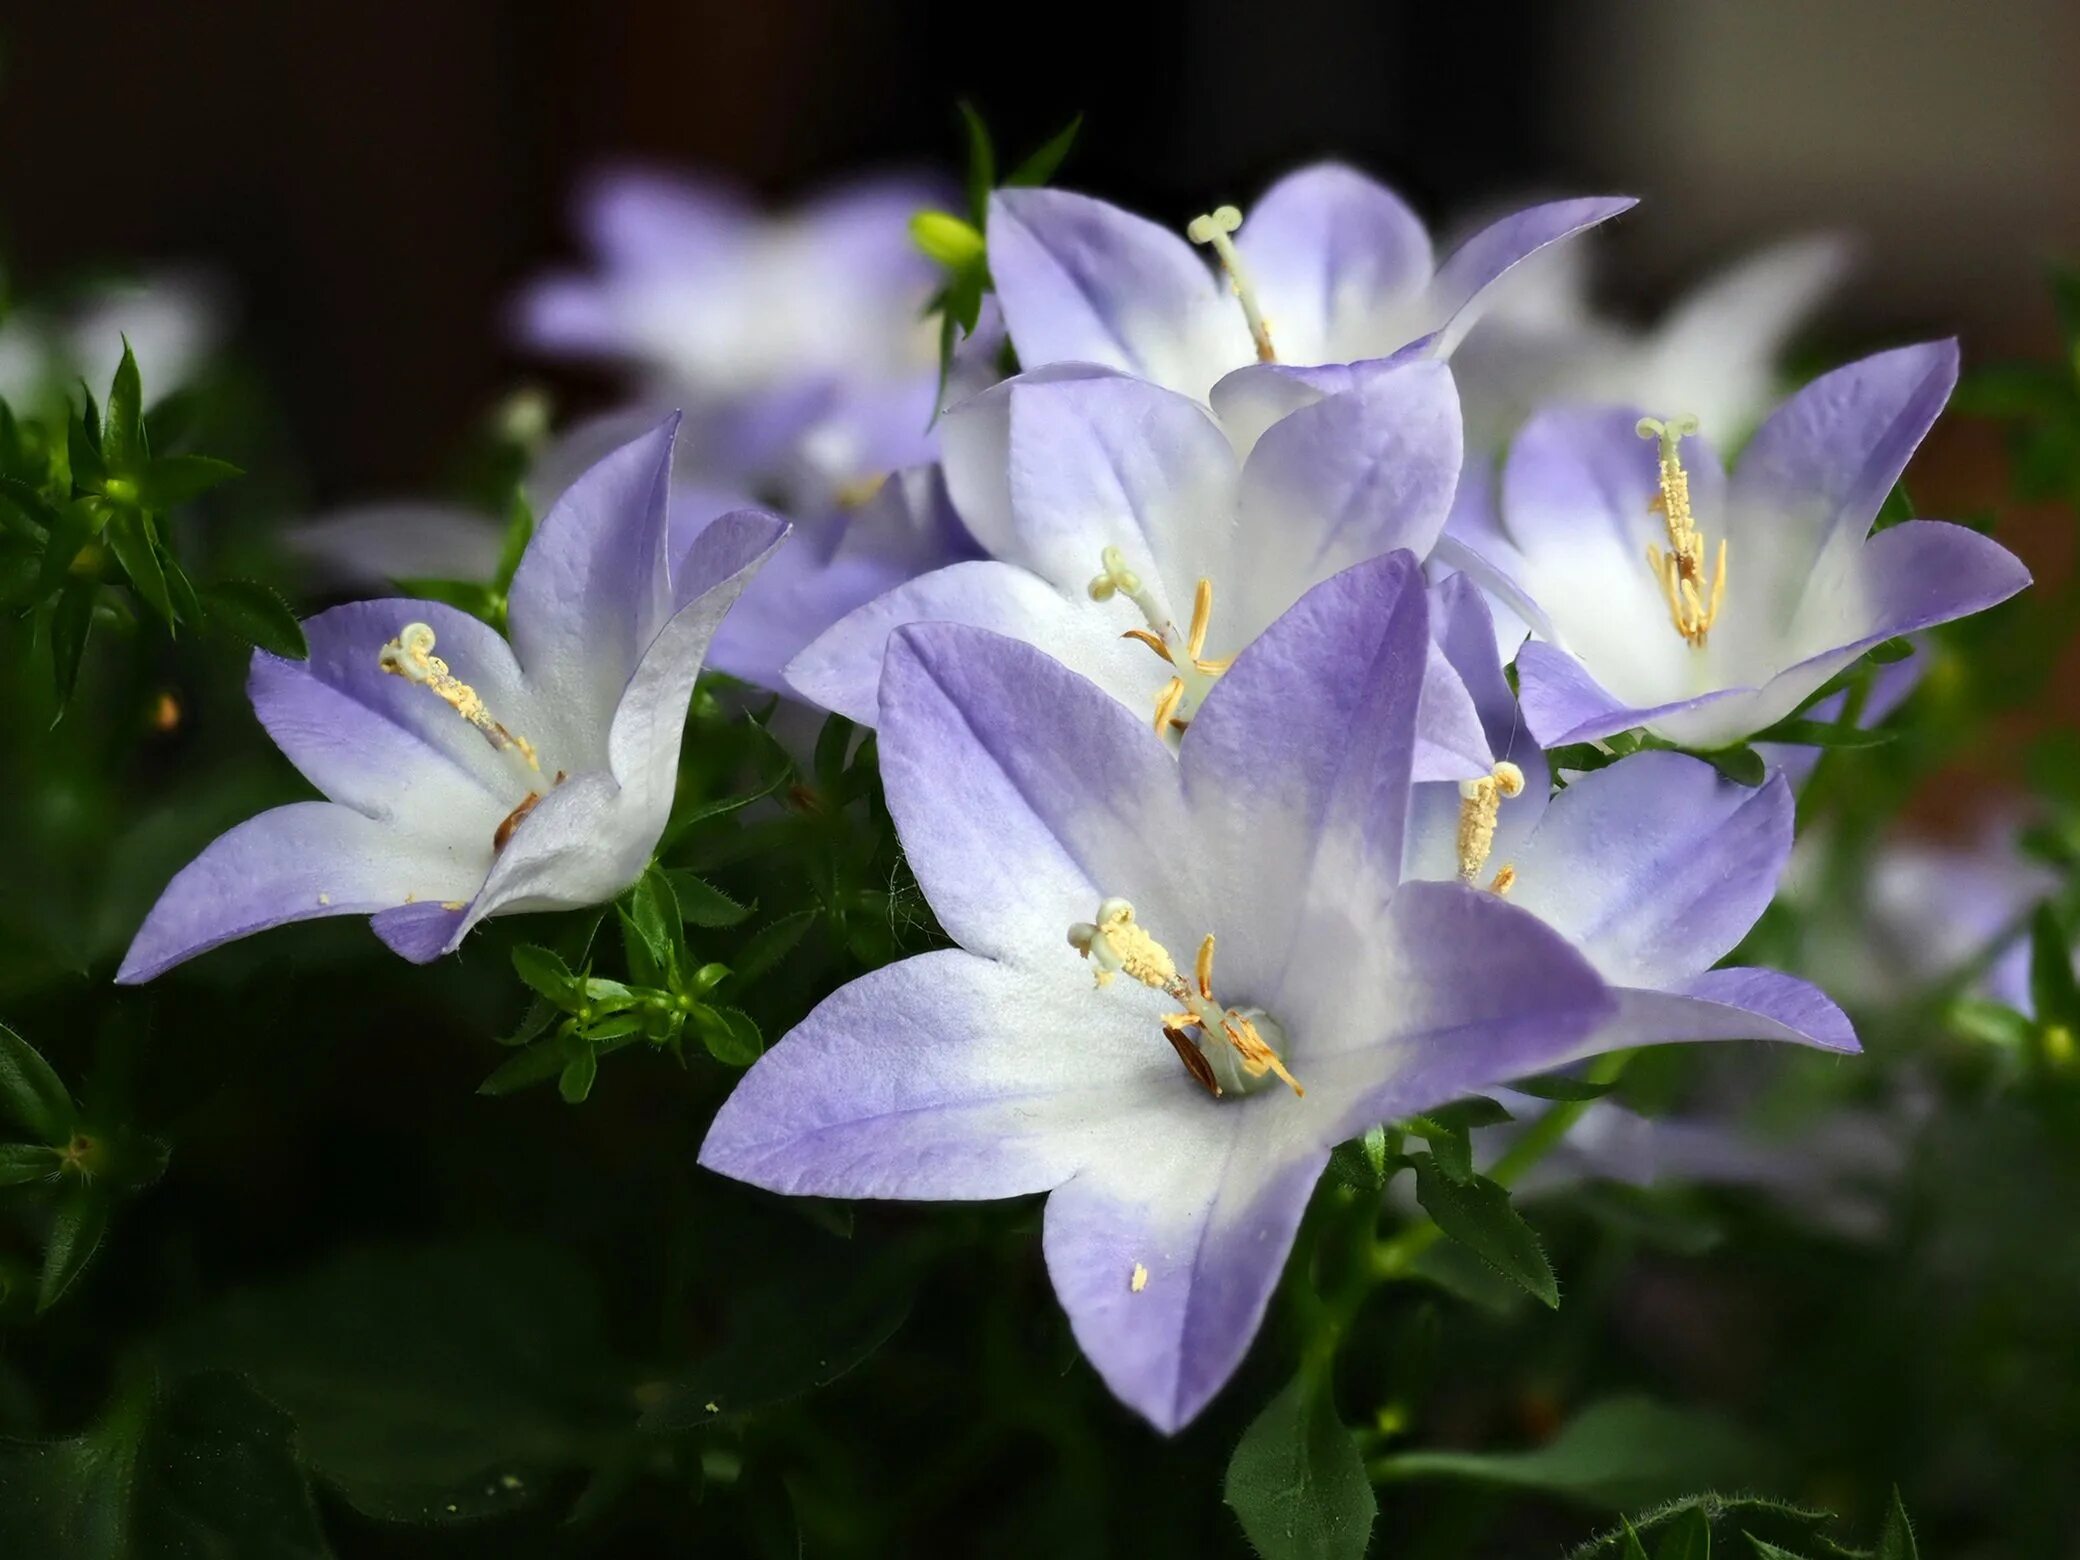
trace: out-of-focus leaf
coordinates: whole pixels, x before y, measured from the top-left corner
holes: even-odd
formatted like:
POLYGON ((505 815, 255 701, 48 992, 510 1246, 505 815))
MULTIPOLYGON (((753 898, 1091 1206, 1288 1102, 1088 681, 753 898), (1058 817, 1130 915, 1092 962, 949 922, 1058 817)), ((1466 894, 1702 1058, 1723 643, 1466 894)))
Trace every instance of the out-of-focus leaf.
MULTIPOLYGON (((1875 1554, 1874 1560, 1919 1560, 1918 1545, 1899 1493, 1896 1487, 1893 1492, 1875 1554)), ((2076 317, 2075 329, 2080 331, 2080 317, 2076 317)))
POLYGON ((2053 907, 2048 904, 2038 906, 2031 920, 2030 991, 2038 1022, 2062 1025, 2080 1038, 2080 981, 2076 981, 2072 952, 2073 942, 2053 907))
POLYGON ((1005 188, 1036 187, 1044 185, 1054 176, 1074 145, 1082 127, 1083 115, 1079 113, 1062 129, 1020 163, 1003 181, 1005 188))
POLYGON ((1377 1513, 1377 1501, 1352 1436, 1339 1420, 1328 1392, 1302 1375, 1288 1384, 1248 1426, 1228 1463, 1223 1499, 1234 1511, 1252 1545, 1264 1560, 1362 1560, 1377 1513))
POLYGON ((995 155, 990 134, 978 111, 964 99, 958 105, 967 134, 967 158, 965 174, 965 190, 972 222, 980 229, 986 222, 989 198, 996 184, 995 155))
POLYGON ((108 471, 133 481, 144 469, 148 460, 143 419, 143 395, 138 365, 126 339, 123 353, 110 388, 103 419, 100 441, 100 455, 108 471))
POLYGON ((1692 1513, 1702 1514, 1720 1552, 1738 1554, 1756 1544, 1772 1544, 1780 1552, 1816 1560, 1870 1560, 1864 1551, 1843 1548, 1825 1536, 1831 1514, 1754 1496, 1723 1496, 1709 1493, 1684 1497, 1631 1520, 1627 1525, 1572 1549, 1567 1560, 1629 1560, 1632 1551, 1625 1547, 1627 1531, 1636 1534, 1634 1545, 1644 1538, 1657 1539, 1690 1520, 1692 1513))
POLYGON ((1702 1510, 1693 1508, 1670 1524, 1659 1537, 1654 1553, 1654 1560, 1710 1560, 1712 1549, 1712 1536, 1709 1522, 1702 1510))
POLYGON ((78 1279, 100 1246, 107 1227, 111 1205, 109 1197, 97 1187, 82 1181, 69 1188, 60 1200, 48 1235, 39 1279, 36 1309, 39 1315, 54 1306, 78 1279))
POLYGON ((179 454, 154 458, 138 480, 139 503, 147 509, 159 514, 186 504, 224 482, 245 475, 240 468, 228 462, 202 455, 179 454))
POLYGON ((158 615, 170 625, 174 622, 174 612, 167 582, 147 520, 139 511, 122 510, 112 518, 105 533, 111 550, 133 586, 158 615))
POLYGON ((0 1023, 0 1114, 49 1144, 62 1145, 74 1132, 77 1116, 69 1091, 39 1052, 8 1026, 0 1023))
POLYGON ((724 928, 740 924, 755 911, 755 906, 740 903, 696 874, 682 869, 669 869, 663 873, 676 902, 680 916, 686 923, 705 928, 724 928))

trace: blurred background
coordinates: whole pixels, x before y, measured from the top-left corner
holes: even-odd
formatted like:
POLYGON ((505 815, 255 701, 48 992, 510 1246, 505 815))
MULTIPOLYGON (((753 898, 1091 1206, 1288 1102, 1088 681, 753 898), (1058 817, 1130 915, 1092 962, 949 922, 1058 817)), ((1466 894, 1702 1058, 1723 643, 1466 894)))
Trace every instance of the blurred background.
POLYGON ((0 232, 24 286, 99 260, 206 259, 229 274, 249 348, 279 393, 320 504, 423 484, 524 365, 502 341, 500 305, 524 276, 570 251, 567 203, 576 176, 604 159, 634 156, 721 171, 779 198, 872 165, 958 166, 956 98, 972 98, 1008 148, 1033 146, 1081 110, 1087 129, 1061 178, 1179 225, 1217 199, 1247 200, 1294 160, 1333 152, 1388 178, 1436 223, 1525 191, 1634 192, 1645 204, 1597 243, 1611 291, 1651 302, 1761 240, 1806 228, 1836 229, 1862 242, 1862 267, 1828 319, 1846 341, 1962 330, 1969 360, 2049 348, 2042 260, 2080 245, 2080 9, 2066 0, 1755 0, 1697 7, 1582 0, 1564 7, 1391 5, 1371 0, 1209 0, 1093 19, 1050 7, 1045 20, 923 0, 523 4, 500 0, 297 5, 241 0, 186 6, 81 1, 10 8, 0 39, 0 232))

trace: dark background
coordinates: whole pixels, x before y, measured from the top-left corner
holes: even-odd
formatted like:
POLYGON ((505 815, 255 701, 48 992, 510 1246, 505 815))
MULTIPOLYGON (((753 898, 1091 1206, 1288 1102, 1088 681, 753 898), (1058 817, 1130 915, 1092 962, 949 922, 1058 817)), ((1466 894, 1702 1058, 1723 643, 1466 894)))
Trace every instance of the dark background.
POLYGON ((1334 151, 1391 179, 1439 223, 1511 193, 1622 189, 1648 201, 1602 243, 1603 273, 1649 299, 1769 236, 1825 225, 1863 240, 1863 270, 1833 318, 1846 338, 1965 327, 1973 354, 2049 341, 2035 267, 2047 253, 2080 247, 2080 11, 2063 0, 1745 0, 1741 5, 1409 5, 1313 0, 1098 10, 842 0, 527 5, 498 0, 341 4, 230 0, 184 5, 75 3, 10 6, 0 31, 0 228, 19 283, 33 290, 97 260, 200 259, 226 273, 240 303, 241 344, 280 399, 319 504, 424 485, 495 396, 529 370, 501 342, 500 305, 520 279, 568 250, 565 205, 575 177, 603 158, 632 154, 730 173, 779 198, 864 166, 954 164, 961 148, 952 104, 971 96, 1014 152, 1032 146, 1080 110, 1087 129, 1062 179, 1180 223, 1218 198, 1248 198, 1294 160, 1334 151))

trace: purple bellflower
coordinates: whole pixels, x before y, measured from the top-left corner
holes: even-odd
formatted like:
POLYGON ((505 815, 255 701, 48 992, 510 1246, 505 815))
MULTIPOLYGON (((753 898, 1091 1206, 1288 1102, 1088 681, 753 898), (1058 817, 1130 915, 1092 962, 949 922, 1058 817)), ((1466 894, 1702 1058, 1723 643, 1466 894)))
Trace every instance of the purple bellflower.
POLYGON ((174 878, 140 928, 116 978, 135 984, 224 942, 294 920, 365 914, 387 946, 419 963, 453 950, 480 919, 496 914, 575 907, 611 900, 648 864, 672 806, 685 710, 707 646, 725 612, 784 534, 782 522, 758 513, 738 513, 710 525, 682 555, 671 552, 665 510, 675 423, 670 419, 578 478, 544 520, 519 566, 509 597, 510 644, 481 621, 434 601, 382 600, 339 606, 305 622, 310 659, 294 662, 256 651, 248 687, 256 713, 280 749, 328 799, 280 806, 228 831, 174 878))
POLYGON ((1736 744, 1789 715, 1816 689, 1878 642, 1992 607, 2028 584, 2027 570, 2000 545, 1962 526, 1914 519, 1870 535, 1873 518, 1956 383, 1957 349, 1949 341, 1880 353, 1818 378, 1766 419, 1729 478, 1688 417, 1661 421, 1631 412, 1563 409, 1536 414, 1511 446, 1493 507, 1461 497, 1437 558, 1469 571, 1533 630, 1517 659, 1525 721, 1545 746, 1598 739, 1634 727, 1700 750, 1736 744))
POLYGON ((700 1155, 709 1168, 782 1193, 936 1199, 993 1198, 1048 1191, 1043 1246, 1053 1284, 1085 1353, 1115 1394, 1164 1432, 1188 1423, 1230 1376, 1260 1323, 1310 1194, 1334 1144, 1374 1124, 1642 1038, 1590 962, 1538 918, 1483 888, 1404 879, 1418 702, 1430 645, 1428 605, 1414 558, 1404 551, 1363 562, 1314 588, 1236 658, 1172 752, 1132 710, 1031 646, 964 626, 926 623, 900 629, 886 662, 881 751, 890 806, 923 891, 958 947, 909 959, 842 987, 754 1066, 718 1114, 700 1155))

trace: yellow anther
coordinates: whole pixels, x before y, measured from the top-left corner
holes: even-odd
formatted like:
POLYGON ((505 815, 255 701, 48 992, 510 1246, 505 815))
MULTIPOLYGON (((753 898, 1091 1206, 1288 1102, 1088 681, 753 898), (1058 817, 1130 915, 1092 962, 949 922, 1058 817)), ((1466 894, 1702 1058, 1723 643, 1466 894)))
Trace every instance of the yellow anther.
POLYGON ((1243 221, 1239 208, 1225 204, 1212 212, 1195 218, 1187 227, 1187 236, 1192 243, 1211 245, 1228 276, 1231 288, 1242 307, 1260 362, 1277 361, 1268 322, 1261 312, 1252 282, 1232 238, 1243 221))
POLYGON ((1516 868, 1511 864, 1505 864, 1496 873, 1489 886, 1489 891, 1499 897, 1507 895, 1514 886, 1518 876, 1516 868))
POLYGON ((1177 720, 1176 713, 1183 700, 1186 689, 1183 677, 1172 677, 1157 698, 1152 727, 1158 736, 1163 736, 1174 721, 1180 728, 1188 723, 1177 720))
POLYGON ((1103 989, 1119 973, 1173 998, 1183 1010, 1162 1017, 1160 1027, 1193 1077, 1217 1097, 1223 1091, 1202 1043, 1216 1037, 1225 1040, 1248 1078, 1275 1075, 1301 1096, 1305 1092, 1258 1029, 1252 1015, 1219 1005, 1212 992, 1214 937, 1208 934, 1198 950, 1192 982, 1182 978, 1171 955, 1136 921, 1131 903, 1110 897, 1100 904, 1095 921, 1072 924, 1067 933, 1068 943, 1093 964, 1095 985, 1103 989))
POLYGON ((496 721, 475 689, 452 674, 446 662, 432 653, 437 639, 432 628, 424 623, 410 623, 380 649, 378 659, 380 670, 426 687, 482 733, 493 748, 513 754, 530 769, 539 772, 540 763, 532 743, 496 721))
POLYGON ((1204 656, 1213 605, 1212 580, 1202 577, 1196 584, 1191 622, 1183 635, 1128 565, 1120 548, 1108 545, 1101 554, 1102 571, 1089 582, 1088 595, 1099 603, 1123 594, 1140 609, 1148 626, 1126 629, 1121 636, 1142 644, 1177 671, 1158 694, 1153 725, 1158 735, 1185 728, 1214 680, 1229 668, 1233 657, 1211 658, 1204 656))
POLYGON ((1721 537, 1711 573, 1705 571, 1705 542, 1692 517, 1687 473, 1680 462, 1680 440, 1698 431, 1699 423, 1693 415, 1666 420, 1642 417, 1635 428, 1641 437, 1659 440, 1658 494, 1649 507, 1664 518, 1669 545, 1667 555, 1651 542, 1645 550, 1649 567, 1664 594, 1675 629, 1694 648, 1702 648, 1723 604, 1727 575, 1727 540, 1721 537))
MULTIPOLYGON (((1476 882, 1492 851, 1501 801, 1521 795, 1525 782, 1521 768, 1506 760, 1496 763, 1488 776, 1460 782, 1461 807, 1457 835, 1458 866, 1461 880, 1469 884, 1476 882)), ((1506 867, 1502 870, 1513 883, 1515 869, 1506 867)), ((1498 893, 1507 892, 1507 884, 1494 890, 1498 893)))
POLYGON ((833 493, 833 497, 839 508, 846 511, 855 511, 864 507, 880 494, 887 481, 887 472, 878 472, 851 478, 838 484, 833 493))

